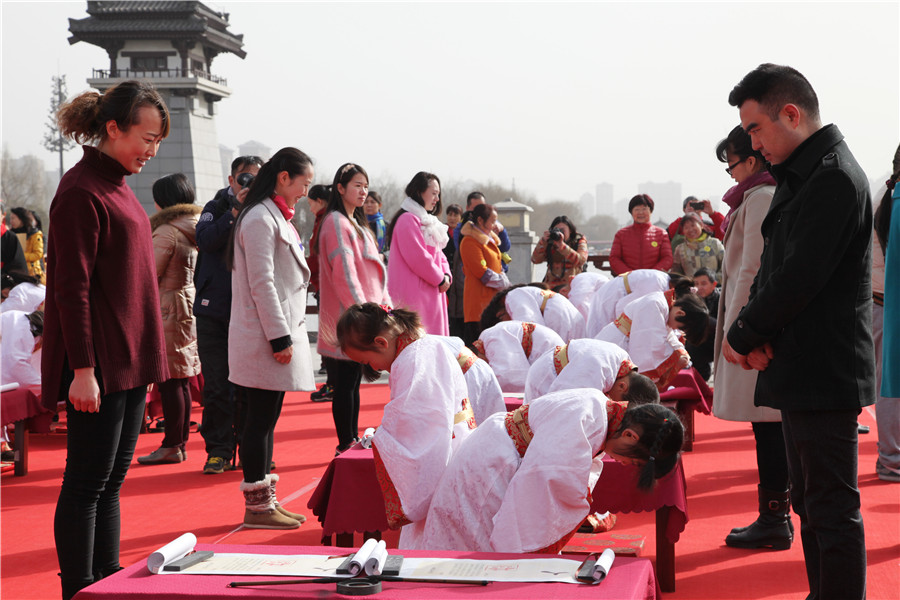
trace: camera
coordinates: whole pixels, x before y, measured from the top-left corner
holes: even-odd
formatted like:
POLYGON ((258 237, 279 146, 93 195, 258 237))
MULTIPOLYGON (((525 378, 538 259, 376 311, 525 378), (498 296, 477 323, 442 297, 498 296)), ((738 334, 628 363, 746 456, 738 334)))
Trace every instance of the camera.
POLYGON ((237 183, 243 188, 248 188, 255 178, 255 175, 249 172, 245 172, 238 175, 236 179, 237 183))
POLYGON ((704 207, 704 202, 690 202, 691 207, 695 210, 702 210, 704 207))
POLYGON ((564 240, 564 235, 562 230, 557 228, 552 228, 549 232, 549 236, 548 241, 552 243, 564 240))

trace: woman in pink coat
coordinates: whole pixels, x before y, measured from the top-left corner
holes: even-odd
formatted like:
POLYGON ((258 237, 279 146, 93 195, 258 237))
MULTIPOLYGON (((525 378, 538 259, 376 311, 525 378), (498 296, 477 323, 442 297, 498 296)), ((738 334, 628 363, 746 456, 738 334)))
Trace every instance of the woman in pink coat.
POLYGON ((388 267, 388 289, 395 304, 418 313, 427 334, 449 335, 449 328, 446 292, 451 283, 450 267, 442 250, 449 240, 447 228, 437 217, 441 212, 440 181, 436 175, 425 172, 418 172, 404 189, 407 196, 391 223, 387 235, 391 252, 388 267))
POLYGON ((374 236, 367 223, 362 206, 368 194, 368 175, 361 166, 347 162, 337 170, 332 185, 331 194, 319 232, 318 245, 320 309, 317 348, 320 355, 333 358, 334 390, 332 404, 332 412, 339 444, 336 449, 336 455, 350 448, 358 438, 359 390, 363 368, 344 354, 337 343, 336 326, 341 314, 350 306, 367 302, 391 304, 386 287, 386 270, 378 250, 374 236))

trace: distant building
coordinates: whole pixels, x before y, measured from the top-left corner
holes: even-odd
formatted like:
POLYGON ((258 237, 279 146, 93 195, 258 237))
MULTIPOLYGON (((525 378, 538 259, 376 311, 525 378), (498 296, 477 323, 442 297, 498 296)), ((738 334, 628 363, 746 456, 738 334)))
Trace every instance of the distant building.
POLYGON ((234 149, 231 148, 222 144, 219 144, 219 152, 222 170, 222 181, 226 181, 228 176, 230 175, 231 164, 235 158, 234 149))
POLYGON ((682 214, 682 202, 683 200, 681 183, 671 181, 664 183, 648 182, 638 185, 638 193, 649 195, 654 201, 655 207, 653 215, 655 219, 661 219, 669 221, 673 220, 682 214))
POLYGON ((579 198, 578 203, 579 207, 581 210, 582 218, 586 221, 596 214, 596 208, 594 196, 591 194, 586 192, 579 198))
POLYGON ((250 140, 238 146, 238 156, 259 156, 266 162, 271 156, 271 148, 259 142, 252 140, 250 140))
POLYGON ((232 53, 243 59, 246 55, 241 36, 229 32, 228 14, 214 11, 201 2, 155 1, 87 1, 87 19, 69 19, 70 45, 81 41, 104 48, 109 56, 109 69, 94 69, 88 84, 102 92, 126 79, 145 79, 150 81, 162 95, 170 111, 171 122, 170 135, 161 145, 157 157, 148 163, 140 174, 129 177, 129 184, 148 212, 152 212, 153 203, 151 189, 154 181, 165 174, 183 172, 193 181, 198 200, 210 199, 223 183, 222 163, 215 123, 216 103, 232 94, 225 79, 211 73, 211 61, 220 53, 232 53))
POLYGON ((613 185, 607 182, 603 182, 596 185, 595 192, 595 210, 594 215, 614 215, 613 185))

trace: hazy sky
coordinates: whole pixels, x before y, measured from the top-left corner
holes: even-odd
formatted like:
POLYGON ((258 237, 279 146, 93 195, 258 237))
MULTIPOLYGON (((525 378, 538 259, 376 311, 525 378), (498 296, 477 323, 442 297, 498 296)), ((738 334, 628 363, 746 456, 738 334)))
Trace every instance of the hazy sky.
MULTIPOLYGON (((738 121, 737 110, 727 104, 728 93, 746 72, 765 61, 792 65, 806 75, 819 95, 823 121, 837 123, 871 180, 887 173, 900 137, 900 54, 895 33, 900 20, 900 2, 722 3, 399 3, 207 2, 212 8, 229 13, 232 33, 243 34, 247 59, 221 55, 213 61, 213 73, 226 77, 234 95, 219 103, 219 142, 232 147, 253 138, 274 149, 293 144, 315 157, 319 179, 330 179, 341 162, 354 161, 368 168, 375 188, 381 176, 405 183, 418 170, 431 170, 445 180, 492 180, 535 193, 539 199, 576 200, 600 182, 612 182, 616 200, 635 194, 639 183, 681 181, 685 193, 718 200, 733 183, 714 156, 714 146, 738 121)), ((13 2, 2 0, 2 143, 15 155, 34 153, 53 168, 57 160, 41 147, 52 75, 66 74, 71 95, 84 89, 92 68, 109 68, 106 51, 83 42, 69 46, 68 18, 86 18, 86 2, 13 2)), ((80 157, 79 151, 67 155, 67 167, 80 157)))

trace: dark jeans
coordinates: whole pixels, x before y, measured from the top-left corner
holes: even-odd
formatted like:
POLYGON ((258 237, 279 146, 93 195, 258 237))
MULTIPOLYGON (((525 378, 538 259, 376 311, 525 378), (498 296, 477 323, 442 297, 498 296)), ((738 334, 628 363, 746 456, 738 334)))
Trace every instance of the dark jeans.
POLYGON ((240 448, 240 454, 244 481, 250 483, 261 481, 270 471, 274 445, 274 430, 282 408, 285 392, 235 386, 243 391, 248 404, 240 448))
POLYGON ((789 486, 789 477, 783 429, 781 422, 753 422, 752 427, 756 443, 756 452, 760 486, 767 490, 778 492, 786 491, 789 486))
POLYGON ((782 411, 784 437, 786 442, 788 465, 792 484, 791 497, 794 510, 800 518, 800 530, 810 591, 808 600, 859 600, 866 596, 866 557, 864 529, 860 509, 860 497, 857 480, 858 462, 857 409, 837 411, 782 411))
POLYGON ((203 396, 203 408, 200 432, 204 439, 206 452, 209 457, 220 457, 227 461, 231 461, 240 438, 241 425, 246 406, 241 393, 229 380, 228 351, 228 322, 205 316, 196 316, 199 355, 201 362, 204 381, 203 396))
MULTIPOLYGON (((340 447, 345 447, 352 443, 358 436, 358 419, 360 404, 359 388, 362 376, 362 369, 360 364, 353 361, 334 359, 333 368, 334 393, 332 403, 332 414, 340 447)), ((330 376, 333 369, 329 369, 330 376)))
POLYGON ((178 447, 184 449, 189 436, 191 405, 191 400, 188 377, 178 379, 171 379, 158 384, 161 399, 163 415, 165 422, 165 431, 162 446, 168 448, 178 447))
POLYGON ((334 387, 335 375, 334 376, 335 369, 335 364, 339 361, 331 357, 325 356, 321 356, 321 363, 322 367, 326 370, 326 380, 325 385, 334 387))
POLYGON ((95 413, 78 411, 67 401, 67 456, 63 480, 54 519, 54 532, 64 599, 71 598, 78 590, 119 570, 120 518, 119 492, 128 470, 142 423, 146 398, 146 386, 102 396, 99 411, 95 413))
POLYGON ((465 334, 464 333, 465 326, 464 325, 464 319, 461 317, 449 317, 449 335, 453 337, 463 338, 465 334))

